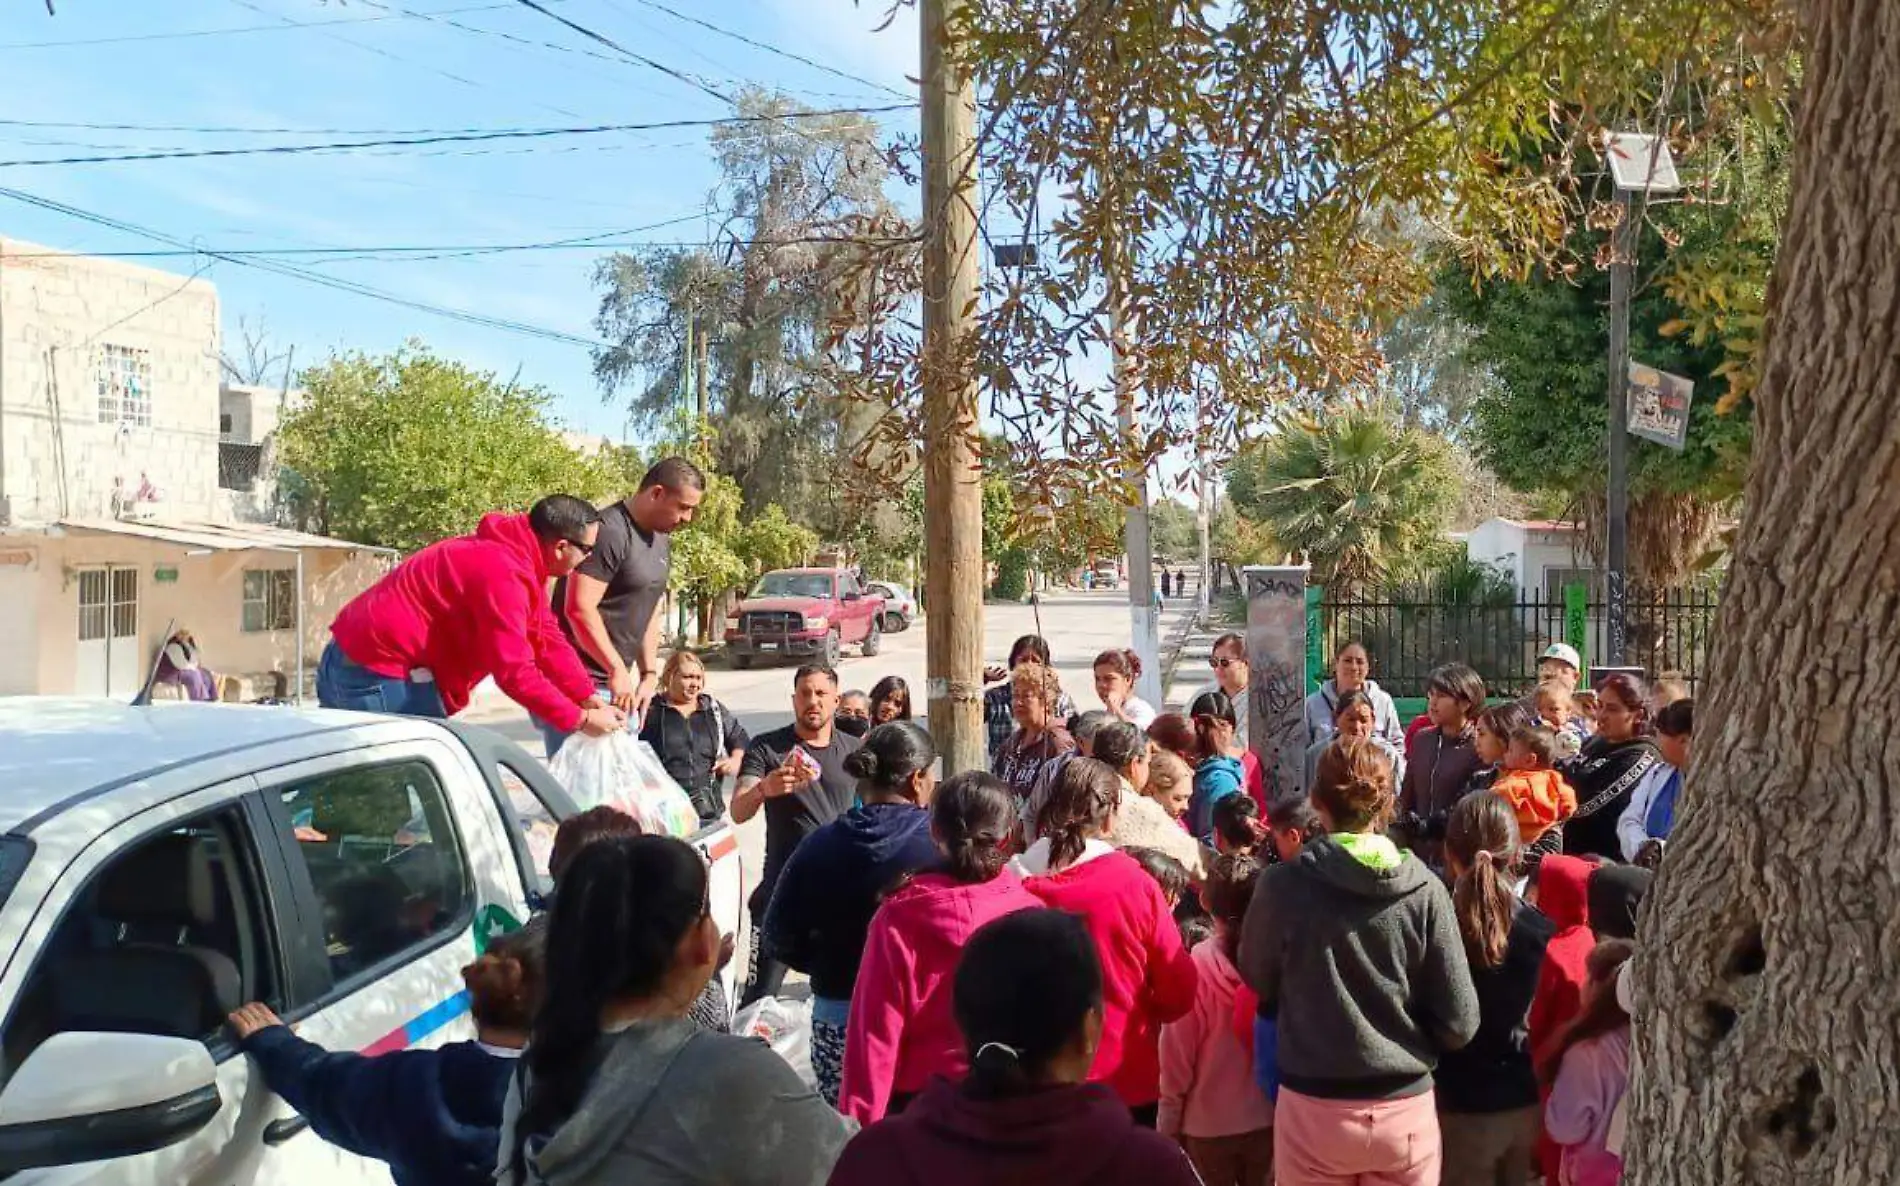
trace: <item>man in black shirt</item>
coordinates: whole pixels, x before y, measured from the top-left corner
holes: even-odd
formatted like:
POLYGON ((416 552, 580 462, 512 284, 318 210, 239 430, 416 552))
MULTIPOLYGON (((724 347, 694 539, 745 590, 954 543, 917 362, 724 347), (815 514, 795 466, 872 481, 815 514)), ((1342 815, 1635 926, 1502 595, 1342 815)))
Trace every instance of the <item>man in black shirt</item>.
MULTIPOLYGON (((635 494, 602 510, 595 548, 570 576, 555 585, 554 610, 603 696, 628 715, 631 729, 639 729, 658 684, 662 621, 657 607, 667 588, 670 556, 670 533, 689 522, 702 497, 706 478, 696 465, 683 457, 668 457, 649 468, 635 494)), ((542 724, 550 758, 567 735, 542 724)))
POLYGON ((731 808, 734 824, 743 824, 764 809, 766 820, 765 868, 748 904, 752 921, 754 970, 744 1003, 778 993, 787 971, 784 965, 760 952, 761 928, 778 876, 803 838, 851 808, 856 796, 856 779, 844 770, 845 759, 862 744, 833 726, 840 692, 836 673, 827 666, 813 664, 800 667, 794 675, 793 725, 754 737, 743 759, 731 808))

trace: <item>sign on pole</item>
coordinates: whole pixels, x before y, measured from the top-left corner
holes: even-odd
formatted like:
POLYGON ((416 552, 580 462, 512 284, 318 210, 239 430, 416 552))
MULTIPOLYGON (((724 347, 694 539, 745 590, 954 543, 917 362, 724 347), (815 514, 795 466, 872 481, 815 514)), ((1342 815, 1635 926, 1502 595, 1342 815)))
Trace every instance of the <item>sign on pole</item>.
POLYGON ((1693 388, 1692 381, 1631 360, 1628 370, 1628 430, 1630 434, 1658 443, 1677 451, 1684 449, 1688 429, 1693 388))

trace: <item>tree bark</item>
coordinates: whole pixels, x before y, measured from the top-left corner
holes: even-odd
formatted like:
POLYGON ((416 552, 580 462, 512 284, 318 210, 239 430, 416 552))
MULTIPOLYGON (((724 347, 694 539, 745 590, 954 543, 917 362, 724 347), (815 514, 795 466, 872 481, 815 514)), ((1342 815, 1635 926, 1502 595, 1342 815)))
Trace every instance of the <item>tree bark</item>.
POLYGON ((1900 1181, 1900 694, 1900 219, 1900 5, 1893 0, 1811 0, 1791 203, 1770 296, 1770 321, 1744 521, 1722 601, 1709 695, 1697 721, 1696 753, 1668 854, 1640 931, 1636 1050, 1625 1180, 1639 1186, 1753 1183, 1873 1184, 1900 1181))

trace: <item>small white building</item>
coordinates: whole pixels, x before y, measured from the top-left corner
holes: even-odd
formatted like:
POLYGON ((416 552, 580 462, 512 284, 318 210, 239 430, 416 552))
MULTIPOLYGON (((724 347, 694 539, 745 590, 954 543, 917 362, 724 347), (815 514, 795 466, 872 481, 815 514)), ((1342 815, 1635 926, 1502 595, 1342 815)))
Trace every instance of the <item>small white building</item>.
POLYGON ((190 629, 210 670, 240 678, 234 694, 265 694, 280 680, 293 683, 300 651, 311 669, 336 609, 382 573, 388 555, 379 549, 282 530, 273 525, 274 482, 267 456, 280 393, 220 392, 219 295, 209 281, 0 238, 0 692, 129 696, 139 690, 170 630, 190 629))
POLYGON ((1561 603, 1565 586, 1574 582, 1594 586, 1600 578, 1583 552, 1579 525, 1565 521, 1492 518, 1465 535, 1468 558, 1497 567, 1511 576, 1522 598, 1561 603))

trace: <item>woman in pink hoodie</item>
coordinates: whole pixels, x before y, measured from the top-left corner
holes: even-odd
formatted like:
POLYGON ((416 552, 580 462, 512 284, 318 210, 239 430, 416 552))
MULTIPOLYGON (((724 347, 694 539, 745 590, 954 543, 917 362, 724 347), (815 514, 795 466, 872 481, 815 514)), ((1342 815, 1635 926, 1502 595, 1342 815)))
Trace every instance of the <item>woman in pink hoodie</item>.
POLYGON ((1109 1083, 1141 1124, 1154 1125, 1160 1099, 1159 1028, 1184 1016, 1195 1004, 1198 974, 1161 889, 1133 858, 1104 842, 1113 829, 1123 781, 1111 766, 1091 758, 1077 758, 1063 767, 1039 823, 1040 838, 1017 862, 1031 874, 1026 887, 1048 906, 1081 916, 1096 943, 1104 981, 1104 1029, 1089 1081, 1109 1083))
POLYGON ((931 833, 943 858, 939 870, 922 872, 887 896, 871 922, 849 1013, 839 1111, 865 1125, 899 1111, 936 1076, 960 1077, 966 1068, 963 1042, 952 1013, 952 985, 959 958, 975 930, 997 917, 1041 905, 1006 862, 1017 807, 1005 783, 979 770, 954 777, 938 788, 931 802, 931 833))
POLYGON ((1234 962, 1242 924, 1262 864, 1250 855, 1238 853, 1217 858, 1201 891, 1202 902, 1214 920, 1215 934, 1195 947, 1192 954, 1199 971, 1195 1005, 1187 1015, 1161 1030, 1161 1096, 1157 1126, 1161 1135, 1179 1138, 1206 1186, 1268 1186, 1272 1179, 1272 1105, 1255 1084, 1250 1035, 1244 1044, 1232 1025, 1236 995, 1243 986, 1234 962))

